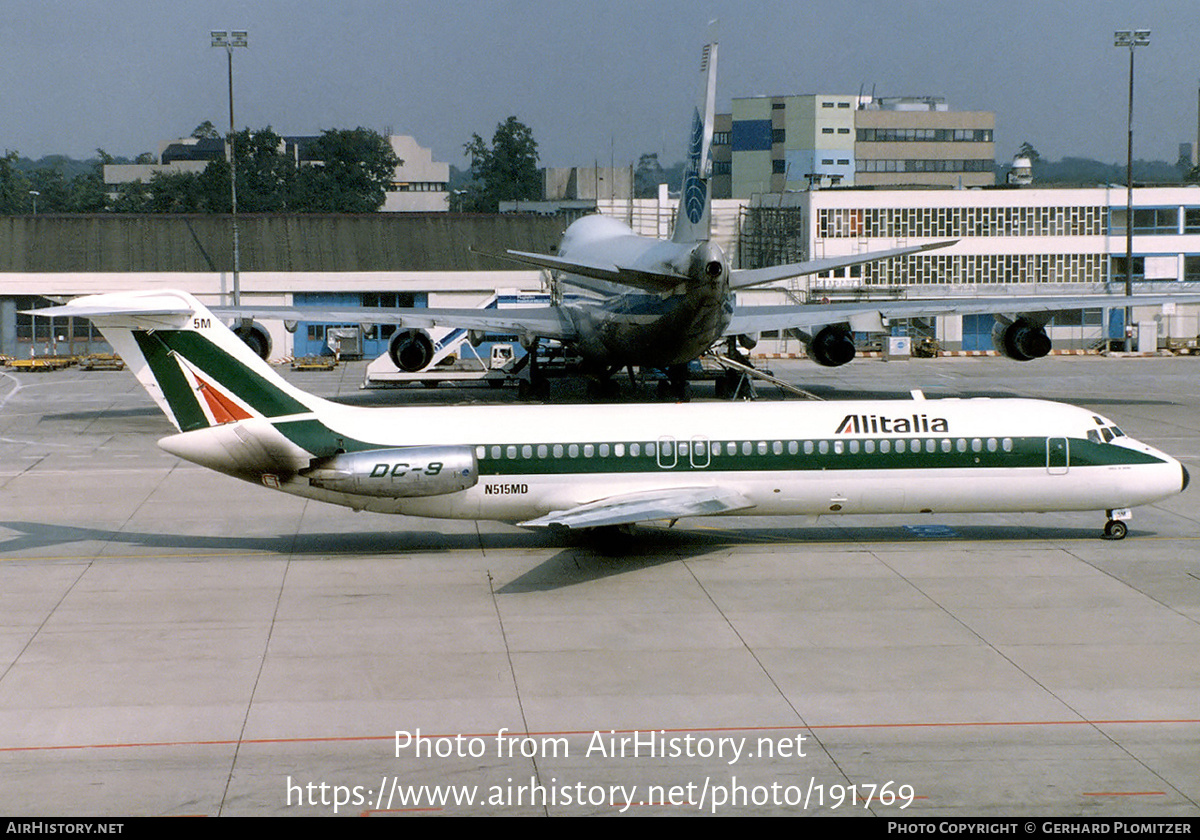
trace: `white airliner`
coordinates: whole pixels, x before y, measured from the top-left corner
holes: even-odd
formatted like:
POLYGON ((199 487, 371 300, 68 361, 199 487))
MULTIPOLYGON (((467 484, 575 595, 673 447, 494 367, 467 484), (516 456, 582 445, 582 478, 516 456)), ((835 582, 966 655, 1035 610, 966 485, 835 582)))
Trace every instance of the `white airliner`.
POLYGON ((84 297, 35 314, 91 318, 180 432, 159 442, 171 454, 226 474, 285 492, 362 510, 441 518, 498 520, 523 525, 578 529, 710 515, 817 515, 1105 510, 1107 537, 1125 537, 1130 508, 1167 498, 1186 489, 1189 474, 1176 459, 1124 435, 1113 423, 1085 409, 1051 402, 1001 399, 555 406, 353 407, 315 397, 286 382, 196 299, 183 292, 154 291, 84 297))
MULTIPOLYGON (((593 383, 607 383, 614 372, 628 366, 666 369, 676 398, 686 398, 687 364, 724 340, 734 352, 736 343, 751 347, 763 331, 791 330, 803 337, 809 357, 823 366, 839 366, 856 357, 852 331, 881 332, 890 319, 937 315, 997 314, 992 340, 1000 353, 1022 362, 1045 356, 1052 348, 1045 327, 1056 310, 1154 305, 1170 300, 1200 303, 1196 297, 1095 295, 935 299, 750 307, 738 304, 735 292, 799 276, 954 245, 955 241, 933 241, 905 247, 757 269, 737 269, 711 237, 711 179, 718 45, 714 40, 702 48, 702 101, 693 114, 679 208, 670 240, 639 236, 618 219, 596 214, 573 222, 565 232, 556 256, 508 250, 504 258, 549 270, 566 293, 558 304, 512 311, 444 308, 330 309, 243 306, 215 311, 223 317, 400 324, 387 349, 396 367, 411 373, 431 365, 436 350, 428 330, 439 327, 514 333, 529 347, 546 338, 563 343, 582 359, 593 383)), ((537 353, 531 353, 530 384, 534 396, 544 393, 546 383, 536 370, 537 353)))

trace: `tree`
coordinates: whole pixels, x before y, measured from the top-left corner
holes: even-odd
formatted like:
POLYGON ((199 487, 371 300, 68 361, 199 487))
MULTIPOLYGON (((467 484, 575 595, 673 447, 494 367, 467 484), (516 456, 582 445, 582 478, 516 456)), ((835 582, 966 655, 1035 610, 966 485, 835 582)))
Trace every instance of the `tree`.
POLYGON ((1018 151, 1018 155, 1028 158, 1032 164, 1037 164, 1041 158, 1041 156, 1031 143, 1024 141, 1018 151))
POLYGON ((377 211, 384 203, 387 190, 394 178, 395 169, 403 163, 395 154, 387 140, 375 131, 360 127, 352 130, 327 130, 307 149, 313 164, 302 166, 296 174, 292 209, 301 212, 367 213, 377 211))
POLYGON ((211 121, 205 120, 194 129, 190 136, 197 139, 219 139, 221 135, 211 121))
POLYGON ((634 173, 634 197, 639 198, 652 198, 657 195, 658 185, 666 182, 666 174, 659 161, 657 153, 650 153, 641 155, 634 173))
POLYGON ((5 215, 21 213, 25 211, 29 201, 28 190, 28 182, 24 174, 15 167, 20 155, 15 151, 8 151, 0 160, 0 213, 5 215))
POLYGON ((472 178, 464 196, 463 209, 469 212, 497 212, 500 201, 521 200, 539 200, 542 196, 542 182, 539 171, 537 145, 531 130, 512 115, 504 122, 497 125, 490 148, 478 134, 474 134, 471 141, 463 147, 471 159, 470 171, 472 178))

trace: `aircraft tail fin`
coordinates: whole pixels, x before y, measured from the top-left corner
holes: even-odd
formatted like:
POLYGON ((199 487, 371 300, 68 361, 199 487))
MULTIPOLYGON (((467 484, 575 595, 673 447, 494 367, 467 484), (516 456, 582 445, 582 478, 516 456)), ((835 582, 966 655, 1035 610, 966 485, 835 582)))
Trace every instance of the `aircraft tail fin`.
POLYGON ((36 310, 32 314, 55 317, 85 317, 91 319, 178 430, 185 432, 258 417, 276 418, 313 413, 324 401, 290 385, 192 295, 175 290, 96 295, 78 298, 62 306, 36 310))
POLYGON ((711 217, 711 205, 712 145, 715 115, 715 101, 718 45, 714 37, 702 49, 701 70, 704 78, 703 97, 694 112, 678 212, 671 240, 678 243, 702 242, 710 239, 711 217))

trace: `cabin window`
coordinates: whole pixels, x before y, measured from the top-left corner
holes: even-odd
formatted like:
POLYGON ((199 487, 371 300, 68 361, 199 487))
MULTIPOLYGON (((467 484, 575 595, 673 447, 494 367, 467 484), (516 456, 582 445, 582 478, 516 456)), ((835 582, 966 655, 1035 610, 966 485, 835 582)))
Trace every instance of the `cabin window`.
POLYGON ((502 454, 501 446, 493 446, 491 450, 491 457, 494 459, 500 459, 502 454))
POLYGON ((657 451, 656 444, 652 442, 648 442, 645 446, 645 453, 647 457, 656 457, 657 451))
POLYGON ((959 453, 965 453, 967 448, 966 440, 961 438, 956 440, 956 448, 959 453))
POLYGON ((844 443, 840 440, 835 440, 834 443, 834 453, 839 455, 843 453, 844 449, 844 443))
POLYGON ((569 458, 577 458, 579 454, 579 446, 576 444, 570 444, 567 450, 569 458))
POLYGON ((548 454, 548 448, 545 444, 537 446, 537 457, 540 459, 545 459, 548 454))
POLYGON ((825 440, 821 440, 818 445, 818 450, 820 454, 828 454, 829 450, 829 442, 825 440))
POLYGON ((478 459, 482 459, 486 457, 486 451, 487 451, 485 446, 476 446, 476 456, 478 459))
POLYGON ((607 443, 599 444, 599 456, 602 458, 607 458, 610 452, 610 448, 607 443))
POLYGON ((998 447, 998 441, 992 437, 987 440, 987 450, 990 452, 996 452, 998 447))
POLYGON ((798 449, 799 449, 797 441, 793 440, 788 442, 787 446, 788 454, 793 456, 798 454, 798 449))
POLYGON ((593 457, 595 450, 593 444, 585 444, 583 447, 583 454, 585 458, 589 458, 593 457))
POLYGON ((1004 438, 1002 441, 1002 447, 1005 452, 1013 452, 1013 442, 1011 438, 1004 438))
POLYGON ((868 454, 874 453, 875 449, 875 440, 869 439, 864 442, 864 451, 868 454))
POLYGON ((640 454, 640 443, 632 443, 630 446, 630 457, 638 457, 640 454))
POLYGON ((982 443, 981 439, 976 438, 971 440, 971 446, 972 452, 977 453, 982 452, 982 443))
POLYGON ((553 447, 553 455, 555 458, 559 458, 563 457, 564 451, 563 445, 559 444, 555 444, 553 447))
POLYGON ((743 442, 741 450, 743 456, 748 456, 752 454, 752 446, 751 442, 747 441, 743 442))
POLYGON ((777 456, 778 456, 783 454, 783 445, 781 441, 776 441, 772 443, 772 453, 777 456))
POLYGON ((813 454, 814 448, 813 441, 809 440, 805 440, 803 446, 804 454, 809 455, 813 454))
POLYGON ((880 452, 887 455, 891 450, 891 444, 890 440, 885 439, 880 441, 880 452))
POLYGON ((904 453, 906 450, 906 441, 902 439, 896 441, 896 453, 904 453))
POLYGON ((527 459, 532 458, 533 452, 533 447, 530 445, 524 445, 521 450, 522 458, 527 459))
POLYGON ((506 457, 509 459, 516 459, 517 455, 517 447, 514 445, 510 445, 506 447, 506 457))
POLYGON ((758 455, 766 455, 768 450, 767 442, 763 441, 759 441, 757 444, 757 451, 758 455))
POLYGON ((623 443, 616 443, 613 448, 614 455, 619 458, 624 456, 625 452, 625 447, 623 443))
POLYGON ((936 451, 937 443, 934 439, 927 439, 925 443, 925 451, 928 453, 933 453, 936 451))
POLYGON ((950 453, 952 449, 952 445, 950 439, 942 439, 940 446, 942 453, 950 453))

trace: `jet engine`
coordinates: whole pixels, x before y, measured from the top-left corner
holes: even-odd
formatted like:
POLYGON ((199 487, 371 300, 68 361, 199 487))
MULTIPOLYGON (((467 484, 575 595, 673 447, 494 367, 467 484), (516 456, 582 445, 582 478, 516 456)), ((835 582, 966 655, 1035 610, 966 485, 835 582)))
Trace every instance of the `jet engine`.
POLYGON ((395 332, 389 341, 388 354, 396 367, 406 372, 417 372, 427 367, 432 360, 434 353, 433 342, 424 330, 416 329, 408 329, 395 332))
POLYGON ((1007 357, 1021 362, 1043 357, 1051 351, 1052 343, 1043 326, 1022 317, 1010 322, 1004 322, 997 319, 992 331, 992 339, 995 350, 1007 357))
POLYGON ((463 446, 416 446, 343 453, 315 460, 301 473, 314 486, 346 494, 390 498, 424 497, 458 492, 473 486, 478 482, 478 468, 473 448, 463 446))
POLYGON ((261 325, 251 320, 242 320, 234 325, 233 331, 254 353, 264 360, 269 360, 272 348, 272 342, 269 332, 261 325))
POLYGON ((856 354, 856 349, 851 335, 844 327, 837 325, 830 325, 823 328, 807 342, 806 351, 809 358, 823 366, 832 367, 844 365, 852 360, 856 354))

